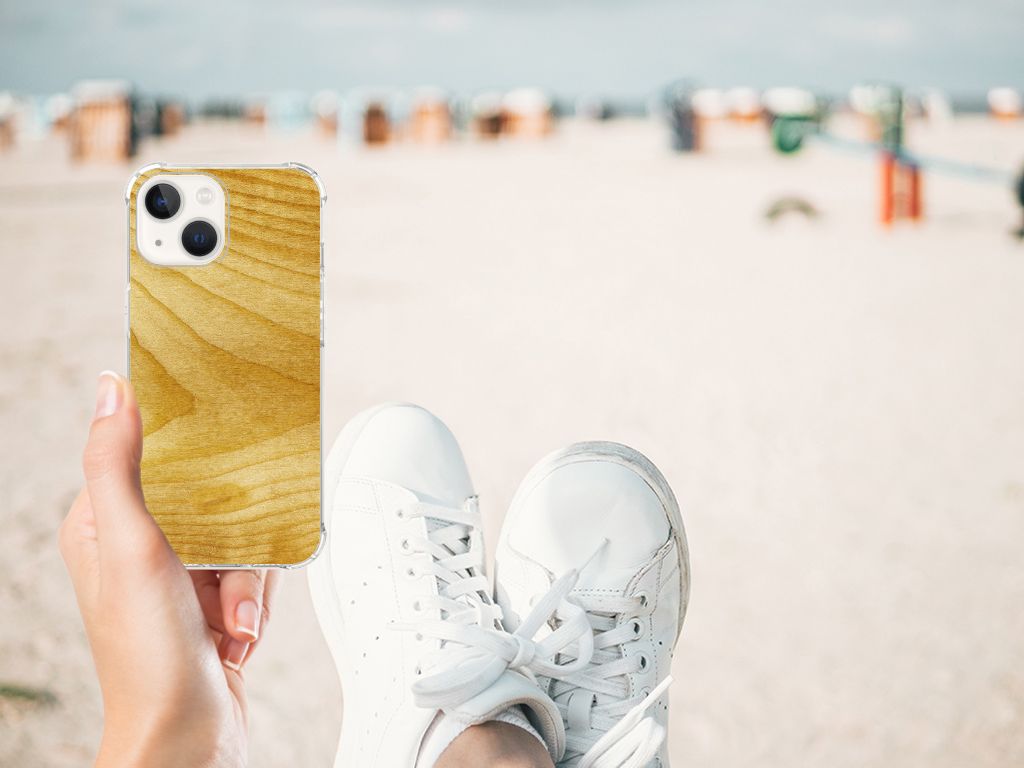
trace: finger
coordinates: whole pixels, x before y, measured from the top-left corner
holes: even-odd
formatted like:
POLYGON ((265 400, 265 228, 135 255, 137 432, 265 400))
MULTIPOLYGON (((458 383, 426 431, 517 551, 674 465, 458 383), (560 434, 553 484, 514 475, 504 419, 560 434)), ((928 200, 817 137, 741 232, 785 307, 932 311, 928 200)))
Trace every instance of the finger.
POLYGON ((220 579, 217 571, 211 570, 190 570, 189 574, 192 580, 196 595, 208 627, 213 631, 222 635, 225 631, 223 622, 220 595, 220 579))
POLYGON ((220 578, 220 597, 224 628, 228 634, 240 642, 253 643, 259 638, 263 608, 265 570, 248 570, 221 571, 220 578))
POLYGON ((272 605, 280 588, 282 571, 275 569, 268 569, 265 576, 264 581, 263 608, 261 616, 262 623, 261 628, 261 636, 262 634, 262 626, 266 625, 270 618, 272 605))
POLYGON ((77 495, 60 527, 58 534, 58 545, 73 584, 83 617, 87 618, 93 614, 92 609, 99 591, 99 566, 97 534, 95 520, 87 491, 83 488, 77 495))
POLYGON ((240 672, 242 664, 246 657, 251 645, 247 636, 243 635, 243 640, 236 639, 226 632, 221 596, 222 573, 212 570, 194 570, 189 573, 207 625, 214 633, 214 638, 222 664, 235 672, 240 672))
MULTIPOLYGON (((260 619, 259 638, 261 641, 264 634, 264 630, 269 622, 272 611, 272 605, 279 589, 282 572, 276 569, 269 569, 265 572, 264 581, 264 586, 262 607, 260 619)), ((258 641, 253 643, 253 648, 257 645, 258 641)))
POLYGON ((218 651, 222 664, 235 672, 241 672, 242 666, 247 656, 251 646, 249 642, 237 640, 229 634, 224 634, 218 646, 218 651))
MULTIPOLYGON (((257 639, 249 643, 244 658, 248 660, 264 637, 264 631, 270 619, 271 611, 271 605, 279 588, 281 572, 275 569, 269 569, 263 572, 263 595, 257 639)), ((228 654, 241 652, 241 640, 235 640, 235 645, 225 648, 228 654)))
POLYGON ((145 506, 140 479, 140 464, 142 447, 141 420, 133 390, 127 381, 113 372, 105 372, 100 375, 95 413, 83 458, 83 467, 98 534, 100 557, 131 557, 136 560, 161 559, 171 552, 161 532, 145 506))

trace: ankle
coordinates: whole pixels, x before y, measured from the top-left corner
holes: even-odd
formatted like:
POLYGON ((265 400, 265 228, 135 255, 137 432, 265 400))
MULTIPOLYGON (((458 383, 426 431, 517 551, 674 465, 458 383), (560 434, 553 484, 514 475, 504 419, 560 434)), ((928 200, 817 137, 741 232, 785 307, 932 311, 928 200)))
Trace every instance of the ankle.
POLYGON ((504 722, 492 721, 467 728, 442 752, 434 768, 465 768, 469 766, 486 765, 496 768, 553 768, 553 764, 547 751, 537 738, 524 729, 504 722))

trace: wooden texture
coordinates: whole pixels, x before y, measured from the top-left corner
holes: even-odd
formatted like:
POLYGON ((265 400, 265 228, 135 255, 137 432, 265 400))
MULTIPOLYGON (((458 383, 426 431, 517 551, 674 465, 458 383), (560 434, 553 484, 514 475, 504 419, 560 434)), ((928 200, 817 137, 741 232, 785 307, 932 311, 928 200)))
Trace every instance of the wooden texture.
POLYGON ((320 533, 320 195, 313 177, 298 169, 195 169, 156 169, 141 176, 131 192, 129 210, 130 248, 130 375, 137 392, 144 429, 142 483, 148 507, 186 564, 257 565, 293 565, 307 560, 318 548, 320 533), (228 244, 221 256, 207 266, 155 267, 138 255, 135 232, 137 191, 148 177, 159 173, 200 173, 213 175, 228 193, 228 244))

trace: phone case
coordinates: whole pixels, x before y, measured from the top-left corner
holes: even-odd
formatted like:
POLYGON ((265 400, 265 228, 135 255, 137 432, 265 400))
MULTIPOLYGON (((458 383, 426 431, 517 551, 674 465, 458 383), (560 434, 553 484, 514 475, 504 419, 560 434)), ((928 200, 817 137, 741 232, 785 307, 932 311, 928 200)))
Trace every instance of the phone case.
POLYGON ((323 254, 320 219, 325 195, 317 174, 298 164, 269 167, 190 167, 161 165, 143 167, 132 179, 127 192, 129 236, 127 299, 129 374, 137 395, 143 426, 142 487, 148 507, 182 561, 191 567, 291 567, 305 564, 318 553, 323 533, 321 506, 321 379, 323 254), (151 175, 170 173, 205 173, 215 178, 225 190, 228 205, 226 245, 220 256, 206 266, 158 267, 139 255, 135 236, 137 191, 151 175))

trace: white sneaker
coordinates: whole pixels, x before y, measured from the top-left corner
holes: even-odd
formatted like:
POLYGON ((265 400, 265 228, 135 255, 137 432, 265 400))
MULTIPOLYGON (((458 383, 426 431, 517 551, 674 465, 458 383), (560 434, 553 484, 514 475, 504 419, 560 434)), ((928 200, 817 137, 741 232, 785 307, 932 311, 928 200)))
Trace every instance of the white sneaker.
POLYGON ((548 660, 569 643, 585 638, 583 656, 590 657, 589 626, 583 610, 564 601, 574 579, 561 579, 526 620, 523 632, 532 635, 554 614, 567 631, 537 644, 529 637, 511 635, 501 630, 501 609, 492 601, 485 573, 481 523, 472 486, 459 446, 445 424, 425 410, 413 405, 383 405, 360 414, 344 428, 329 455, 325 469, 325 514, 328 542, 308 571, 315 610, 340 674, 344 695, 344 715, 336 767, 413 767, 429 728, 443 713, 467 724, 484 722, 518 704, 557 761, 564 751, 564 727, 558 710, 532 677, 559 671, 548 660))
MULTIPOLYGON (((566 751, 559 768, 669 766, 665 736, 668 718, 667 688, 673 651, 682 626, 689 593, 688 549, 678 504, 664 477, 648 459, 624 445, 602 442, 579 443, 547 457, 532 469, 515 495, 503 525, 496 557, 496 599, 503 608, 506 628, 515 628, 518 617, 529 611, 532 597, 550 590, 552 575, 573 567, 581 568, 578 582, 569 599, 585 608, 593 629, 594 649, 591 661, 584 671, 541 679, 560 710, 566 729, 566 751)), ((571 659, 577 650, 570 648, 558 660, 571 659)))

